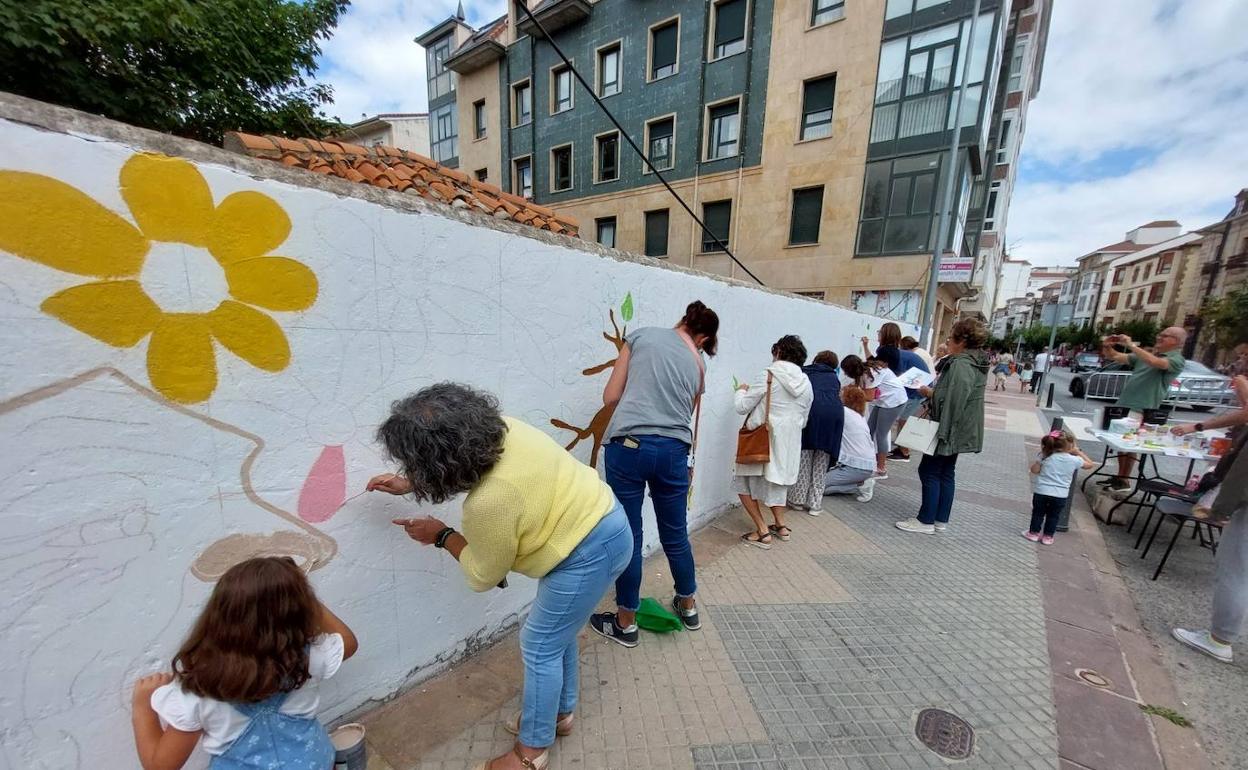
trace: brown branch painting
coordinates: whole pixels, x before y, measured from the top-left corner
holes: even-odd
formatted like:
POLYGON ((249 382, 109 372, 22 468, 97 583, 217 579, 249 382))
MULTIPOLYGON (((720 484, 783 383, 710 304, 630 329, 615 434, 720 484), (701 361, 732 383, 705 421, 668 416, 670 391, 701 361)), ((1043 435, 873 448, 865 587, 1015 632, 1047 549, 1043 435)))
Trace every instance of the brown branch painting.
MULTIPOLYGON (((596 468, 600 450, 604 441, 606 431, 614 411, 615 405, 603 405, 593 416, 585 427, 578 427, 558 419, 552 419, 551 424, 555 427, 573 432, 575 436, 565 448, 570 451, 581 442, 591 438, 593 442, 589 460, 591 467, 596 468)), ((623 329, 617 324, 614 309, 609 311, 609 318, 613 332, 604 331, 601 336, 614 346, 616 357, 604 363, 587 368, 582 371, 582 376, 593 376, 613 368, 624 345, 628 322, 632 320, 634 308, 631 292, 625 298, 620 308, 620 316, 624 323, 623 329)))

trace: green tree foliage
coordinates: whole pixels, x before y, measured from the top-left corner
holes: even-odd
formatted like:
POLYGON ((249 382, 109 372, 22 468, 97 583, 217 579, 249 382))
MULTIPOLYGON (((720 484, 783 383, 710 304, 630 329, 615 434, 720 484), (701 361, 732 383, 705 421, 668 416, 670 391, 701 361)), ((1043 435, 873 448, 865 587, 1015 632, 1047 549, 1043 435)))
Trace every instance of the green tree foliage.
POLYGON ((99 114, 131 124, 218 144, 226 130, 319 137, 339 127, 320 112, 333 96, 329 86, 311 82, 322 42, 331 32, 349 0, 16 0, 0 0, 0 90, 99 114))
POLYGON ((1221 349, 1229 349, 1242 342, 1248 341, 1248 288, 1241 288, 1228 293, 1223 297, 1206 300, 1201 311, 1204 327, 1212 333, 1215 344, 1221 349))
POLYGON ((1150 346, 1155 344, 1157 335, 1160 330, 1156 322, 1141 319, 1139 320, 1129 320, 1116 324, 1113 328, 1113 333, 1128 335, 1137 345, 1150 346))

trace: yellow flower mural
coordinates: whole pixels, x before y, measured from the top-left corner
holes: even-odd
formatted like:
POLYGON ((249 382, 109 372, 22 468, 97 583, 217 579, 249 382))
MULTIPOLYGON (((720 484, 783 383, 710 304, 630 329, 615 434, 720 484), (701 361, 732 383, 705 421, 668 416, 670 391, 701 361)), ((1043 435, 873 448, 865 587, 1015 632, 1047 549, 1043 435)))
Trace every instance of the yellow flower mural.
POLYGON ((217 203, 197 167, 184 160, 151 154, 135 154, 120 169, 120 190, 133 218, 134 225, 72 186, 53 178, 32 173, 0 170, 0 250, 63 271, 96 279, 47 297, 40 309, 69 326, 113 347, 132 347, 150 336, 146 364, 153 387, 174 402, 194 403, 206 400, 217 387, 217 369, 213 340, 260 370, 282 371, 290 362, 290 348, 282 328, 263 311, 298 311, 312 306, 318 294, 317 276, 299 261, 270 253, 284 242, 292 229, 288 215, 273 199, 254 191, 234 192, 217 203))

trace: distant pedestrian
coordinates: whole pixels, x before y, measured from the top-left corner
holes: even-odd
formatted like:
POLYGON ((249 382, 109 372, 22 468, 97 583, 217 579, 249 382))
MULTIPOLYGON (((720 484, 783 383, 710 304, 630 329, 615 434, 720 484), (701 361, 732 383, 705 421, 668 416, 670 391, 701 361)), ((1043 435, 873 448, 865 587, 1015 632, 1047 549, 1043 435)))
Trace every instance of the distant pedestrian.
POLYGON ((1048 545, 1053 543, 1057 525, 1070 493, 1072 483, 1078 471, 1091 469, 1095 464, 1078 446, 1074 436, 1061 430, 1054 430, 1041 439, 1041 451, 1029 468, 1033 477, 1033 512, 1028 530, 1023 533, 1026 539, 1048 545))
POLYGON ((947 529, 955 493, 955 467, 959 453, 978 453, 982 449, 984 420, 984 394, 989 365, 987 356, 982 349, 988 338, 983 323, 973 319, 964 319, 953 326, 949 342, 949 356, 943 372, 933 387, 924 387, 919 390, 930 402, 929 417, 938 423, 936 448, 933 455, 925 455, 920 463, 918 471, 922 487, 922 503, 917 516, 897 523, 897 528, 910 532, 929 534, 947 529))
POLYGON ((1024 361, 1019 367, 1019 392, 1024 393, 1031 381, 1033 369, 1033 364, 1029 361, 1024 361))
POLYGON ((935 362, 932 355, 927 350, 920 346, 917 340, 911 336, 906 336, 902 338, 901 345, 902 350, 908 350, 919 356, 925 363, 928 367, 926 371, 931 372, 935 370, 935 362))
POLYGON ((859 502, 868 502, 872 499, 875 483, 875 443, 865 418, 867 395, 863 389, 855 385, 849 385, 842 388, 841 395, 844 422, 841 446, 837 464, 827 473, 824 493, 828 495, 841 494, 857 494, 859 502))
POLYGON ((1237 344, 1233 350, 1233 359, 1219 370, 1230 377, 1243 376, 1248 376, 1248 341, 1237 344))
MULTIPOLYGON (((1146 351, 1126 335, 1119 334, 1106 336, 1102 342, 1102 355, 1105 360, 1132 366, 1132 372, 1124 386, 1115 405, 1128 408, 1133 416, 1142 420, 1144 410, 1159 409, 1169 393, 1170 384, 1183 370, 1186 363, 1180 351, 1186 339, 1187 331, 1180 327, 1169 327, 1158 334, 1153 352, 1146 351), (1119 352, 1114 346, 1124 347, 1127 352, 1119 352)), ((1136 458, 1135 454, 1119 453, 1118 458, 1118 474, 1103 483, 1116 490, 1131 489, 1130 479, 1136 458)))
POLYGON ((1035 358, 1030 379, 1029 389, 1032 394, 1042 387, 1042 380, 1047 371, 1050 355, 1046 350, 1038 354, 1035 358))
POLYGON ((834 352, 825 350, 816 355, 812 364, 803 368, 812 385, 813 399, 808 420, 802 434, 802 448, 798 477, 788 494, 788 507, 817 516, 822 512, 825 478, 829 468, 836 463, 840 451, 844 421, 840 392, 841 388, 838 370, 839 360, 834 352))
POLYGON ((735 408, 738 414, 746 415, 745 427, 751 430, 767 424, 770 456, 765 463, 736 464, 734 470, 734 488, 756 528, 740 537, 744 543, 766 549, 770 548, 773 537, 787 542, 792 534, 784 518, 789 487, 798 480, 803 430, 806 425, 813 400, 811 382, 800 366, 806 362, 807 352, 800 338, 795 335, 785 335, 772 346, 773 361, 753 383, 741 384, 735 395, 735 408), (762 511, 763 506, 770 509, 774 520, 774 525, 766 525, 762 511))
POLYGON ((994 379, 994 391, 1004 391, 1006 388, 1007 381, 1012 372, 1012 360, 1008 353, 997 355, 992 365, 992 372, 994 379))

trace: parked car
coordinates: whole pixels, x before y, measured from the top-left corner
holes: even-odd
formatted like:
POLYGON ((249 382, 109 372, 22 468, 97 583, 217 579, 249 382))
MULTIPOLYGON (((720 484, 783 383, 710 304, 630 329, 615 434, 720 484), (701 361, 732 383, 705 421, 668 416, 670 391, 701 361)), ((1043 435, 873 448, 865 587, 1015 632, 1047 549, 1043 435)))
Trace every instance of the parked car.
MULTIPOLYGON (((1233 405, 1238 402, 1231 386, 1231 378, 1220 374, 1197 362, 1187 361, 1184 369, 1171 383, 1165 405, 1190 408, 1197 411, 1208 411, 1216 406, 1233 405)), ((1070 395, 1080 399, 1085 396, 1091 399, 1116 400, 1120 394, 1131 369, 1127 364, 1110 363, 1085 376, 1072 377, 1069 387, 1070 395)))
POLYGON ((1070 368, 1073 373, 1089 371, 1094 371, 1102 367, 1103 362, 1099 353, 1093 352, 1082 352, 1077 354, 1071 359, 1070 368))

